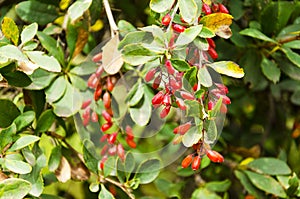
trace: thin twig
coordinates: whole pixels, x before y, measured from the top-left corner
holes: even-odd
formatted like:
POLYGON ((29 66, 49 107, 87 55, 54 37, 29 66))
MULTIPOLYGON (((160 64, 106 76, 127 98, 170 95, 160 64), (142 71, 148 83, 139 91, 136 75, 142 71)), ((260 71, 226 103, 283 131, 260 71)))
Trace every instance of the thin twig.
POLYGON ((115 185, 122 189, 131 199, 135 199, 135 197, 131 192, 131 190, 126 188, 123 184, 114 180, 110 178, 106 178, 102 175, 100 173, 100 178, 103 179, 103 180, 115 185))
POLYGON ((110 25, 111 33, 111 37, 114 37, 116 32, 118 31, 118 28, 115 21, 113 16, 112 13, 108 0, 103 0, 103 2, 105 9, 108 20, 110 25))

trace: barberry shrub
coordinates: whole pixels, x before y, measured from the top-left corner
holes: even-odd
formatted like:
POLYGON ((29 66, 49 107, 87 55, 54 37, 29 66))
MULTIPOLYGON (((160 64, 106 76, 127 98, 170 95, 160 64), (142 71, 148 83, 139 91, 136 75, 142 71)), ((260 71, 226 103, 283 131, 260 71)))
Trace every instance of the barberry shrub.
POLYGON ((262 1, 178 0, 151 0, 148 8, 144 6, 149 2, 141 0, 141 4, 132 5, 117 1, 99 0, 72 1, 56 0, 51 2, 37 1, 18 1, 17 5, 6 1, 0 3, 2 14, 0 46, 0 81, 1 86, 0 117, 0 198, 168 198, 295 198, 300 197, 299 178, 299 147, 295 141, 300 135, 300 126, 293 107, 299 104, 299 13, 300 2, 296 1, 262 1), (280 138, 272 137, 273 125, 280 130, 280 138), (279 117, 274 113, 284 109, 286 114, 279 117), (292 129, 292 140, 283 134, 292 129), (260 149, 266 150, 264 155, 274 157, 261 157, 260 149), (287 106, 274 106, 282 101, 287 106), (264 127, 260 122, 268 119, 264 127), (288 98, 294 105, 288 104, 288 98), (136 6, 136 13, 131 7, 136 6), (281 127, 284 122, 287 128, 281 127), (268 117, 263 114, 268 111, 268 117))

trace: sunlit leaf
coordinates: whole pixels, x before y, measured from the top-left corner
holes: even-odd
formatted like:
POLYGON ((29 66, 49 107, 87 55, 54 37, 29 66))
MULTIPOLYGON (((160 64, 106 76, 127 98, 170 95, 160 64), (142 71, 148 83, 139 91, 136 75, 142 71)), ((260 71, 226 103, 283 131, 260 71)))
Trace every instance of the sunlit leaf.
POLYGON ((199 68, 197 76, 199 83, 205 87, 209 87, 212 86, 212 78, 207 68, 208 67, 202 66, 204 67, 199 68))
POLYGON ((260 158, 250 162, 247 166, 253 170, 259 173, 267 174, 270 175, 287 175, 291 173, 291 170, 285 162, 281 160, 274 158, 269 157, 271 158, 264 157, 266 158, 260 158))
POLYGON ((196 2, 193 0, 179 0, 179 8, 181 16, 185 22, 190 23, 192 23, 196 18, 198 13, 198 9, 201 9, 203 7, 199 8, 198 8, 196 2))
POLYGON ((17 26, 14 21, 10 18, 6 17, 4 17, 2 21, 2 29, 1 27, 2 32, 6 38, 11 39, 12 42, 16 45, 18 45, 19 37, 19 30, 17 26))
POLYGON ((220 62, 215 62, 207 65, 209 66, 215 70, 217 72, 221 74, 237 78, 242 78, 244 76, 244 72, 242 68, 241 68, 235 63, 231 61, 218 61, 220 62))
POLYGON ((29 164, 19 160, 7 159, 6 157, 5 162, 5 167, 9 170, 15 173, 20 174, 26 174, 31 172, 32 170, 31 164, 30 166, 29 164))
POLYGON ((170 9, 174 3, 175 0, 151 0, 150 3, 150 8, 154 11, 158 13, 162 13, 170 9))
POLYGON ((21 137, 11 146, 12 147, 8 150, 11 151, 15 151, 23 148, 41 139, 40 138, 40 137, 32 135, 25 135, 21 137))
POLYGON ((71 21, 72 22, 76 21, 78 18, 82 16, 84 12, 88 10, 88 9, 92 3, 92 0, 79 0, 77 1, 71 5, 68 9, 68 16, 70 17, 71 21))
POLYGON ((282 50, 286 55, 289 60, 294 64, 299 67, 300 67, 300 55, 297 53, 293 51, 289 48, 281 48, 282 50))
POLYGON ((241 31, 240 32, 241 35, 243 35, 251 37, 265 41, 273 43, 277 43, 276 41, 268 37, 264 34, 258 30, 256 29, 248 28, 246 29, 245 29, 241 31))
POLYGON ((140 164, 138 168, 136 173, 135 178, 137 178, 140 180, 140 184, 147 184, 153 181, 158 175, 160 171, 160 161, 157 159, 148 159, 140 164))
POLYGON ((21 41, 23 45, 28 42, 32 40, 36 34, 38 29, 38 25, 37 23, 33 23, 29 25, 24 28, 21 33, 21 41))
POLYGON ((59 72, 61 71, 61 67, 58 61, 53 57, 51 57, 45 54, 44 52, 40 51, 30 51, 26 52, 26 54, 30 59, 33 62, 39 66, 39 67, 48 71, 55 72, 59 72))
POLYGON ((22 199, 28 194, 31 189, 31 184, 27 181, 22 179, 16 178, 8 178, 10 179, 6 179, 0 182, 0 198, 5 199, 22 199))
POLYGON ((185 31, 179 35, 176 41, 175 45, 177 46, 181 46, 186 45, 192 42, 193 42, 194 39, 198 36, 202 29, 202 25, 196 25, 198 26, 193 26, 189 28, 185 29, 185 31))

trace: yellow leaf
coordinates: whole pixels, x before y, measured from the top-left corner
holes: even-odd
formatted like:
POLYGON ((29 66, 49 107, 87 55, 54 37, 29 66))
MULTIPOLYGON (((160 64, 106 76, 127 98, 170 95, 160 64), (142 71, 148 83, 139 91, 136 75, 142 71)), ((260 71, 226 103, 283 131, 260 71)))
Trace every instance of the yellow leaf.
POLYGON ((59 6, 61 10, 65 10, 67 7, 68 9, 68 7, 70 4, 71 0, 61 0, 59 4, 59 6))
POLYGON ((245 159, 240 163, 241 167, 243 165, 247 165, 254 160, 256 160, 254 158, 250 157, 245 159))
POLYGON ((224 75, 230 76, 236 78, 242 78, 244 76, 244 72, 242 68, 239 67, 239 65, 231 61, 218 61, 220 62, 215 62, 207 65, 209 66, 215 70, 217 72, 224 75))
POLYGON ((59 17, 56 19, 55 19, 54 23, 61 26, 63 25, 65 16, 61 16, 59 17))
POLYGON ((211 0, 203 0, 204 3, 208 5, 211 5, 211 0))
POLYGON ((202 18, 200 22, 205 26, 211 30, 219 36, 226 39, 230 37, 231 35, 231 31, 229 27, 231 25, 233 17, 229 14, 221 13, 212 13, 214 14, 207 15, 202 18))
POLYGON ((5 37, 11 40, 16 46, 18 45, 19 37, 19 30, 17 26, 14 21, 10 18, 6 17, 4 17, 2 23, 2 31, 5 37))
POLYGON ((102 29, 103 27, 103 21, 99 19, 95 22, 96 23, 92 25, 89 29, 90 32, 96 32, 102 29))
POLYGON ((89 34, 87 30, 83 28, 79 28, 78 31, 78 35, 76 43, 75 47, 76 45, 73 55, 73 57, 77 57, 75 56, 78 55, 83 49, 88 40, 88 34, 89 34))

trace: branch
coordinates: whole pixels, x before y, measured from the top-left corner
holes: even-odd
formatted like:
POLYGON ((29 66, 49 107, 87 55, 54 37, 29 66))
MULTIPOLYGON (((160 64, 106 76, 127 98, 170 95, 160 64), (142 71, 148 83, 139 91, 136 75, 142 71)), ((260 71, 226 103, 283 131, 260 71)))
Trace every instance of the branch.
POLYGON ((103 2, 105 9, 106 13, 110 26, 111 31, 111 35, 113 38, 115 34, 118 30, 118 28, 115 21, 113 16, 112 13, 108 0, 103 0, 103 2))

